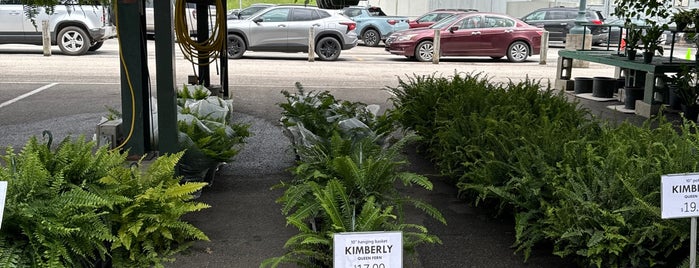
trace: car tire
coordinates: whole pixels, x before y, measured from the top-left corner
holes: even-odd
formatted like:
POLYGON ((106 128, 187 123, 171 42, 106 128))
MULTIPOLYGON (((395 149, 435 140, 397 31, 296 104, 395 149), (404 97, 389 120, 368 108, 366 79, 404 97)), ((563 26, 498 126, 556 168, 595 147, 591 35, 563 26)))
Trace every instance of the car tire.
POLYGON ((100 42, 98 42, 92 45, 88 50, 89 51, 95 51, 102 47, 102 46, 104 42, 102 41, 100 42))
POLYGON ((362 36, 362 40, 365 45, 370 47, 374 47, 378 46, 381 40, 380 35, 377 30, 371 29, 369 29, 364 32, 362 36))
POLYGON ((315 47, 315 52, 321 60, 326 61, 333 61, 338 59, 342 49, 340 43, 336 38, 330 37, 324 37, 318 41, 315 47))
POLYGON ((246 50, 246 46, 244 41, 240 36, 236 35, 229 35, 228 38, 227 46, 227 50, 228 58, 231 59, 241 59, 246 50))
POLYGON ((89 37, 86 32, 82 29, 78 27, 74 26, 69 26, 60 30, 57 36, 57 40, 56 41, 60 49, 64 54, 69 55, 80 55, 85 54, 89 50, 91 41, 89 37))
POLYGON ((419 43, 415 49, 415 57, 418 61, 423 62, 428 62, 433 60, 434 48, 433 42, 431 40, 427 40, 419 43))
POLYGON ((509 61, 514 62, 521 62, 527 59, 527 58, 529 54, 529 46, 525 43, 521 41, 514 41, 508 48, 507 53, 507 57, 509 61))

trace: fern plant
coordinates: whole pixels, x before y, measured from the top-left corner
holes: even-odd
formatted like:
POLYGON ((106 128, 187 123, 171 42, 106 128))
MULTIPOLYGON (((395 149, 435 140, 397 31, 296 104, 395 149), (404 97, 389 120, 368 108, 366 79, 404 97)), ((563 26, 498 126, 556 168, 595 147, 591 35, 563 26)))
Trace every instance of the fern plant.
POLYGON ((316 229, 309 227, 306 218, 299 214, 289 215, 286 222, 299 229, 300 233, 291 237, 284 246, 289 250, 283 256, 270 258, 262 262, 260 267, 275 267, 286 262, 304 267, 332 267, 333 255, 333 234, 341 232, 384 231, 395 230, 402 231, 404 239, 403 248, 408 253, 414 253, 415 248, 419 245, 427 243, 441 243, 440 238, 429 234, 427 229, 421 225, 404 223, 399 220, 399 216, 395 215, 392 206, 382 206, 373 195, 365 196, 359 204, 349 196, 352 189, 345 186, 341 180, 331 178, 324 187, 316 182, 307 182, 310 192, 322 211, 323 224, 316 229))
POLYGON ((47 144, 39 143, 36 137, 31 137, 19 154, 9 147, 0 162, 0 180, 8 181, 7 203, 4 215, 3 230, 0 234, 0 267, 94 267, 102 263, 122 264, 126 267, 161 267, 171 254, 193 239, 207 239, 200 230, 178 219, 184 214, 208 207, 204 204, 191 202, 192 193, 201 188, 203 184, 179 184, 173 169, 181 154, 161 157, 151 164, 146 175, 141 175, 140 169, 125 167, 126 155, 113 151, 108 151, 106 147, 95 148, 95 142, 87 142, 83 137, 73 140, 66 138, 52 150, 51 141, 47 144))

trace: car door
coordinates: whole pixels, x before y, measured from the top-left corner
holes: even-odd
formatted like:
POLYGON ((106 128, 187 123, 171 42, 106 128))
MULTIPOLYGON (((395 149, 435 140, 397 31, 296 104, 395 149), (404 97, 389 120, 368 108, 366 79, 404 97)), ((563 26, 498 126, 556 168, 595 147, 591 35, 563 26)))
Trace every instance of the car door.
POLYGON ((440 46, 441 54, 447 56, 451 55, 455 56, 478 55, 484 46, 481 34, 481 25, 483 18, 481 15, 473 15, 465 17, 451 25, 446 31, 442 31, 441 34, 440 46))
POLYGON ((316 36, 322 25, 319 21, 320 16, 315 9, 297 7, 292 9, 291 18, 287 25, 287 36, 288 48, 291 50, 308 50, 309 29, 312 27, 315 28, 316 36))
POLYGON ((0 37, 0 43, 22 43, 25 41, 24 32, 24 23, 25 17, 23 9, 23 6, 19 0, 0 0, 0 33, 2 33, 2 37, 0 37))
POLYGON ((511 19, 503 17, 491 15, 485 15, 482 29, 481 30, 481 36, 483 43, 483 53, 486 55, 500 55, 506 51, 513 38, 513 33, 515 30, 516 23, 511 19))
POLYGON ((250 27, 248 38, 250 44, 251 50, 257 49, 262 50, 269 49, 277 51, 282 51, 286 49, 288 41, 287 37, 289 18, 291 11, 291 7, 281 7, 268 10, 261 14, 253 18, 253 22, 250 27))
POLYGON ((569 25, 570 21, 569 16, 570 16, 570 12, 566 10, 548 10, 546 14, 545 21, 545 29, 549 32, 549 36, 551 40, 564 40, 568 32, 570 27, 569 25))

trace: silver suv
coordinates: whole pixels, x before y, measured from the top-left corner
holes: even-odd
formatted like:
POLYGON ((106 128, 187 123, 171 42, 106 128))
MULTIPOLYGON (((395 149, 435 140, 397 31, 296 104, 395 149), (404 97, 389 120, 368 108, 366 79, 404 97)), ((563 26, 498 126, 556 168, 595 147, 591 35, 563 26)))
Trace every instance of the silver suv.
POLYGON ((41 22, 47 20, 52 45, 57 45, 65 55, 81 55, 99 49, 105 40, 116 37, 116 28, 111 22, 111 15, 108 7, 85 5, 72 5, 65 1, 55 6, 54 13, 46 14, 44 8, 38 8, 34 20, 28 19, 25 12, 25 7, 20 0, 0 0, 0 44, 26 44, 43 45, 41 22))
POLYGON ((321 60, 333 61, 339 57, 341 50, 351 49, 357 45, 358 39, 355 31, 356 23, 343 15, 336 12, 332 12, 309 6, 300 6, 287 5, 269 7, 258 12, 249 18, 241 20, 228 20, 228 40, 227 49, 229 58, 236 59, 241 58, 246 50, 255 51, 286 52, 296 53, 301 52, 308 52, 309 44, 309 31, 310 27, 315 27, 314 36, 315 52, 321 60))

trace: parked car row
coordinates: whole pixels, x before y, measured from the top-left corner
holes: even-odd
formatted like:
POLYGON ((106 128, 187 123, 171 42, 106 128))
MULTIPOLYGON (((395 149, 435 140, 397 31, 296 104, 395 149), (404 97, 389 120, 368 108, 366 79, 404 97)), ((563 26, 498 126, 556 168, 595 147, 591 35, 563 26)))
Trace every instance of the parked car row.
POLYGON ((246 13, 250 8, 231 13, 232 17, 228 21, 228 56, 232 59, 241 58, 246 51, 288 52, 295 53, 308 51, 309 43, 309 27, 315 29, 312 39, 315 43, 315 52, 321 60, 336 60, 342 51, 355 47, 360 39, 366 46, 376 46, 383 41, 385 50, 390 53, 421 61, 431 61, 434 53, 434 30, 440 30, 440 56, 486 56, 495 59, 506 57, 509 61, 518 62, 524 61, 530 56, 539 54, 543 29, 532 26, 516 18, 502 14, 481 12, 471 9, 462 9, 436 10, 411 22, 407 17, 395 16, 387 16, 379 7, 353 6, 337 11, 326 10, 311 6, 297 5, 269 5, 267 6, 255 6, 256 11, 246 13))

